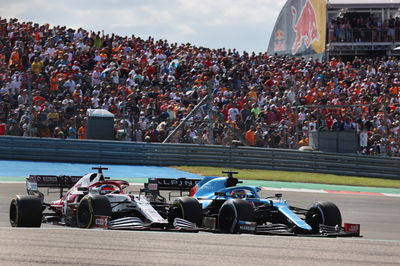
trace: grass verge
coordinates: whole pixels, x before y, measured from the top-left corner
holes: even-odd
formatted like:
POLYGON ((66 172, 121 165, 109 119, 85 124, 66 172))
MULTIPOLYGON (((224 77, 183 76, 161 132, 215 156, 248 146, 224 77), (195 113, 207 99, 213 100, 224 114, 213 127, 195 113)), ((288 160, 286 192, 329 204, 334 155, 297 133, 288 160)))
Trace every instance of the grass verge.
MULTIPOLYGON (((257 180, 273 181, 290 182, 311 183, 354 186, 377 187, 396 188, 400 188, 400 180, 374 178, 351 176, 344 176, 338 175, 317 173, 301 172, 278 171, 272 170, 260 170, 248 169, 230 168, 231 171, 237 171, 240 173, 236 177, 240 179, 257 180)), ((228 170, 227 168, 196 166, 173 166, 173 168, 205 176, 224 176, 222 173, 223 170, 228 170)))

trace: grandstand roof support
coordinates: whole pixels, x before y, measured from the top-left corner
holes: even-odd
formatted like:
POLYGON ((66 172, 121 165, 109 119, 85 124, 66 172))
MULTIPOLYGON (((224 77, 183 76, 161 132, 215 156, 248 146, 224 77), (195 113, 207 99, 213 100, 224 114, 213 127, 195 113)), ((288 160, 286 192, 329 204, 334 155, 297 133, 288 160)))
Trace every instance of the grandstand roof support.
POLYGON ((201 100, 193 109, 182 121, 167 137, 163 142, 164 143, 168 143, 171 139, 178 131, 181 127, 183 127, 186 122, 187 122, 189 118, 193 116, 197 111, 206 101, 209 97, 209 95, 205 95, 201 100))
POLYGON ((209 129, 209 133, 208 138, 209 144, 214 144, 215 142, 214 138, 213 115, 213 109, 212 111, 213 105, 213 94, 212 87, 213 83, 212 79, 209 83, 208 90, 208 113, 209 129))
POLYGON ((31 79, 32 72, 29 70, 26 77, 27 78, 28 96, 29 109, 28 124, 28 136, 33 136, 32 132, 33 118, 33 97, 31 79))
MULTIPOLYGON (((123 124, 124 136, 125 134, 124 138, 127 139, 127 122, 126 99, 126 94, 124 89, 121 89, 122 95, 123 105, 122 112, 123 120, 123 124)), ((122 84, 124 84, 123 82, 122 84)))
POLYGON ((197 110, 207 102, 208 108, 209 135, 209 144, 214 144, 214 136, 213 132, 214 114, 220 122, 233 132, 233 133, 240 141, 244 146, 247 146, 243 136, 240 132, 227 123, 223 118, 220 113, 217 112, 212 109, 213 105, 213 98, 212 93, 213 95, 212 87, 213 83, 211 80, 208 87, 208 92, 206 96, 204 96, 201 100, 193 109, 182 121, 167 137, 162 143, 168 143, 171 139, 178 131, 179 129, 183 127, 186 122, 197 112, 197 110))

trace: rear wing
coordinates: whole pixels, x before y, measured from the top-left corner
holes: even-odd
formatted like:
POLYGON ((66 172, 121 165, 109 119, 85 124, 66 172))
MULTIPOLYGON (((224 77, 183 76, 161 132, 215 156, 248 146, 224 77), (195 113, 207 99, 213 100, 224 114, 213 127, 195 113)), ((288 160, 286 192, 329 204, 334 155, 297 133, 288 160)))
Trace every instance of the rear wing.
POLYGON ((63 194, 63 189, 69 189, 79 181, 82 176, 70 176, 62 175, 58 176, 52 175, 30 175, 26 180, 26 185, 28 194, 31 195, 37 194, 41 194, 37 188, 60 188, 60 198, 63 194))
POLYGON ((26 183, 27 181, 27 187, 32 187, 32 189, 39 188, 39 187, 58 188, 69 188, 79 181, 82 176, 70 176, 62 175, 58 176, 52 175, 30 175, 28 179, 27 177, 26 183))
POLYGON ((158 190, 177 190, 188 191, 193 187, 199 182, 201 181, 201 179, 197 179, 177 178, 176 179, 170 178, 149 178, 147 183, 145 183, 143 187, 151 189, 151 185, 154 189, 156 185, 158 190))
MULTIPOLYGON (((148 183, 144 183, 144 188, 140 191, 149 194, 155 197, 159 197, 160 196, 159 191, 163 190, 174 191, 178 191, 180 192, 180 196, 182 196, 184 191, 190 191, 195 185, 201 181, 201 179, 174 178, 149 178, 148 183)), ((169 196, 171 199, 171 193, 170 191, 169 196)))

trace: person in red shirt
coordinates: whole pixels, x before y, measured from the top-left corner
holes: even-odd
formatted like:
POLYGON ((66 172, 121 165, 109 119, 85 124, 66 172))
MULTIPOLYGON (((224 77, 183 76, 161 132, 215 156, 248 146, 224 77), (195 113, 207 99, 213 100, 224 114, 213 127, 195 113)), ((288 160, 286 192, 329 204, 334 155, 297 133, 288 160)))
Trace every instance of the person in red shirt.
POLYGON ((308 92, 307 90, 307 95, 305 96, 306 104, 310 105, 314 102, 315 98, 313 95, 312 91, 310 89, 308 92))

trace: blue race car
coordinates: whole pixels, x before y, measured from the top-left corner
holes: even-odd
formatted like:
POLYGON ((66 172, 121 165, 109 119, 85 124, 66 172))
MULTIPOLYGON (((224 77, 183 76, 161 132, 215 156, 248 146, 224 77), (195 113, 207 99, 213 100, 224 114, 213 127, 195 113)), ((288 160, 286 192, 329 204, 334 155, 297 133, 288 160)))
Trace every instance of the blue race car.
POLYGON ((359 224, 346 224, 343 228, 341 214, 337 206, 330 202, 316 202, 307 209, 300 208, 288 205, 286 201, 282 199, 282 194, 277 194, 273 197, 262 198, 259 196, 260 188, 252 186, 237 186, 240 181, 232 175, 238 172, 222 172, 227 174, 227 177, 205 177, 190 190, 190 197, 179 197, 174 200, 170 213, 171 219, 178 217, 193 222, 201 229, 225 233, 239 233, 244 232, 248 233, 290 235, 325 236, 359 236, 359 224))

